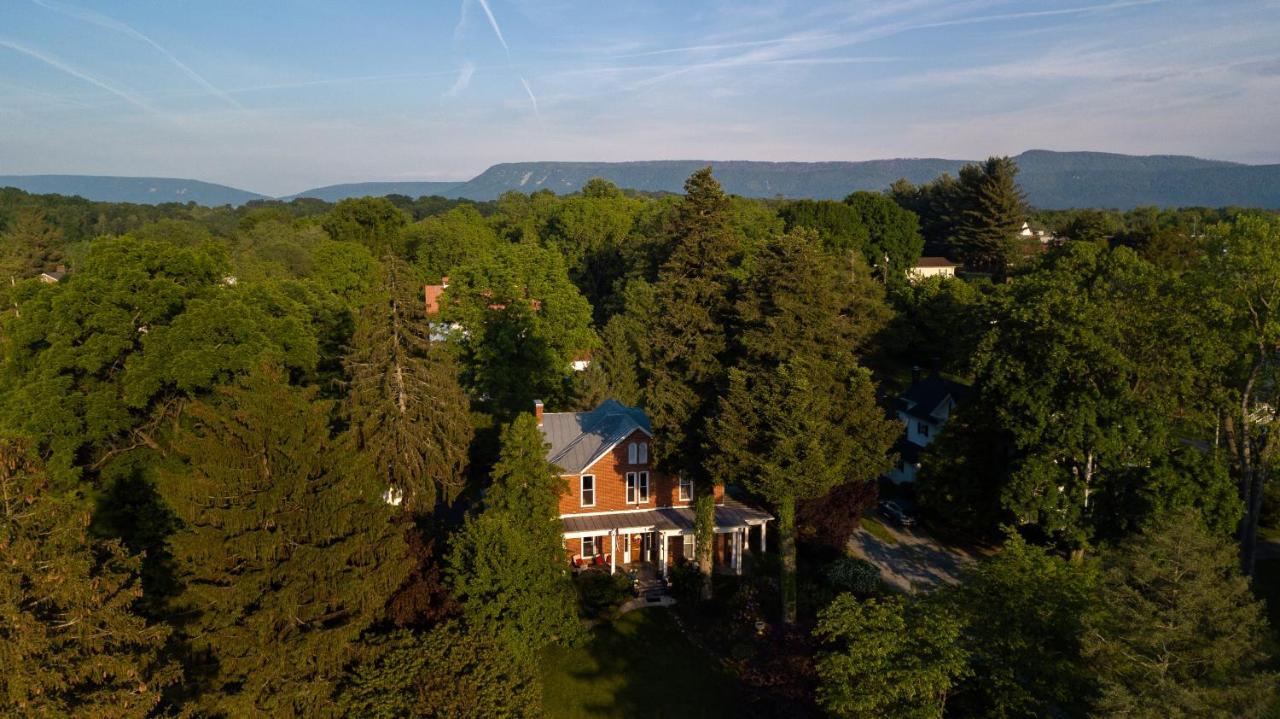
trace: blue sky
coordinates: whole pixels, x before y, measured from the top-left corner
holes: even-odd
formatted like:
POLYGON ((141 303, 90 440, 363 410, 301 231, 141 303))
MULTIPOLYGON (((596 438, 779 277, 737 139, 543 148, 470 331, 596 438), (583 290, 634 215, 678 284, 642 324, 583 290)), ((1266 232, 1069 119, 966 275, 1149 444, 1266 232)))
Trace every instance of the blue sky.
POLYGON ((192 177, 277 195, 349 180, 465 179, 502 161, 673 159, 842 160, 924 156, 976 158, 1037 148, 1190 154, 1255 163, 1280 161, 1280 0, 895 0, 890 2, 631 0, 383 0, 368 2, 298 0, 0 0, 0 174, 71 173, 192 177))

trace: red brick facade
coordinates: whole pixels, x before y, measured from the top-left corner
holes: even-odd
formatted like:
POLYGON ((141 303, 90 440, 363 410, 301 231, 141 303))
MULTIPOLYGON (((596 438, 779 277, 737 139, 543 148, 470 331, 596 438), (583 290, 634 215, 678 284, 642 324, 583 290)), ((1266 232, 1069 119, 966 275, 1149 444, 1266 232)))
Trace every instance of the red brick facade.
MULTIPOLYGON (((690 506, 692 501, 680 499, 678 482, 673 476, 654 470, 652 459, 652 439, 642 431, 636 430, 585 471, 579 474, 564 475, 568 491, 560 497, 560 515, 642 510, 675 506, 690 506), (630 444, 648 444, 648 462, 632 464, 628 461, 630 444), (582 476, 594 477, 594 505, 583 506, 582 476), (627 502, 627 477, 629 473, 637 474, 637 502, 627 502), (640 473, 648 472, 649 492, 647 501, 639 502, 640 473)), ((716 486, 715 494, 717 504, 723 503, 723 488, 716 486)))

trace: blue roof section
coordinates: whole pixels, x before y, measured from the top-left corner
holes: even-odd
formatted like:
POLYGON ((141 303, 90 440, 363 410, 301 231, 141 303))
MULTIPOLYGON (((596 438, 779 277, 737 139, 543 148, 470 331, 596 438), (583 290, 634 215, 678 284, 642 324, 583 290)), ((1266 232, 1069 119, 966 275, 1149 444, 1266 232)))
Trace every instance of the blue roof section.
POLYGON ((628 407, 610 398, 589 412, 566 413, 544 413, 541 429, 549 445, 547 459, 566 473, 578 473, 588 468, 601 456, 638 429, 652 436, 652 429, 647 415, 640 408, 628 407))

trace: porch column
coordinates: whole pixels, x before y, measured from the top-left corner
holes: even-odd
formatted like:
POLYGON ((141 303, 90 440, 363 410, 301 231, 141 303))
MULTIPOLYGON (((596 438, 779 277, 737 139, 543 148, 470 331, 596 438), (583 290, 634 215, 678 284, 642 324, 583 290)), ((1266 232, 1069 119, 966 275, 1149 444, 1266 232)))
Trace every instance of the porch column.
POLYGON ((657 532, 659 542, 660 542, 658 555, 659 553, 661 569, 661 575, 664 580, 667 578, 668 569, 667 565, 668 551, 668 536, 663 532, 657 532))
POLYGON ((763 555, 767 550, 767 521, 762 523, 759 525, 760 531, 760 550, 763 555))
POLYGON ((743 537, 741 529, 735 529, 732 534, 732 564, 735 575, 742 575, 742 541, 743 537))
POLYGON ((616 548, 617 530, 613 528, 610 532, 611 549, 610 554, 610 571, 611 575, 616 573, 616 548))

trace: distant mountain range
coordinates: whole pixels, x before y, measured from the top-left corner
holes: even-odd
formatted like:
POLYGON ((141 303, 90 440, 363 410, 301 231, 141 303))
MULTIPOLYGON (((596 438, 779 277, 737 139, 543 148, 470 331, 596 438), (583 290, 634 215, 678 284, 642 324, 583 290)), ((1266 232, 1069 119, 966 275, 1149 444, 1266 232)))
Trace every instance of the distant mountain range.
MULTIPOLYGON (((856 190, 880 191, 901 177, 918 184, 958 170, 969 161, 925 158, 842 162, 669 161, 605 162, 537 162, 496 164, 467 182, 378 182, 335 185, 308 190, 279 199, 306 197, 335 201, 349 197, 395 194, 491 200, 510 190, 525 192, 549 189, 561 195, 577 191, 590 177, 603 177, 624 188, 654 192, 681 192, 684 180, 696 169, 710 164, 727 192, 752 197, 839 199, 856 190)), ((1280 165, 1249 165, 1184 156, 1133 156, 1107 153, 1030 150, 1015 157, 1020 169, 1018 179, 1033 206, 1046 209, 1089 207, 1129 209, 1140 205, 1213 207, 1231 205, 1280 209, 1280 165)), ((43 175, 39 176, 0 176, 0 186, 13 186, 30 192, 79 195, 93 200, 148 203, 193 201, 205 205, 240 204, 266 196, 225 186, 183 179, 43 175)))

